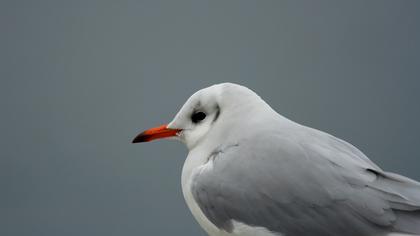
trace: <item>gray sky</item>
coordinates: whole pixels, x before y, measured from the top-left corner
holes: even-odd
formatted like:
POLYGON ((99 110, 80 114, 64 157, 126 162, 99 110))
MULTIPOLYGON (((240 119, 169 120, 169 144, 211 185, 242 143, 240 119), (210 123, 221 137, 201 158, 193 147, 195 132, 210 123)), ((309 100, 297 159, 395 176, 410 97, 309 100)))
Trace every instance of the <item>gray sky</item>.
POLYGON ((186 236, 205 235, 190 214, 183 200, 180 184, 181 169, 187 150, 182 144, 170 141, 133 145, 129 142, 141 130, 170 121, 180 107, 194 91, 212 84, 228 81, 243 84, 256 91, 278 112, 295 121, 331 133, 352 143, 383 168, 420 180, 420 155, 418 151, 420 127, 420 1, 355 1, 235 1, 4 1, 0 1, 0 101, 1 105, 0 212, 0 235, 78 236, 181 235, 186 236))

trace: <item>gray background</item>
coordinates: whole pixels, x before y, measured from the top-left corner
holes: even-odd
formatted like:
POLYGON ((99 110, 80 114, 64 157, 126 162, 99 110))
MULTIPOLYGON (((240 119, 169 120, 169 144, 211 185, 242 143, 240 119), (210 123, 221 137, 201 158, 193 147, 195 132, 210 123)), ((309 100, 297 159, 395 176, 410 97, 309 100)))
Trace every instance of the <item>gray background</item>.
POLYGON ((165 141, 134 145, 129 142, 141 130, 169 121, 188 97, 196 90, 220 82, 229 81, 246 85, 258 93, 280 113, 298 122, 329 132, 354 144, 385 169, 397 172, 419 180, 420 112, 420 1, 165 1, 0 1, 1 148, 0 171, 0 235, 37 235, 41 236, 92 235, 204 235, 189 213, 181 194, 180 179, 182 165, 188 150, 180 143, 165 141))

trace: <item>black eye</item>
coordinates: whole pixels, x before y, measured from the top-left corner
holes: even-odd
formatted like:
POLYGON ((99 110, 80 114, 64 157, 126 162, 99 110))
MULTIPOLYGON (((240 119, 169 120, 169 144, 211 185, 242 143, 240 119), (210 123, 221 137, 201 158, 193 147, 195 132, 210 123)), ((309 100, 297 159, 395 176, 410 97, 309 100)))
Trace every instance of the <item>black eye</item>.
POLYGON ((204 112, 196 112, 192 114, 191 119, 193 123, 197 123, 205 119, 206 115, 204 112))

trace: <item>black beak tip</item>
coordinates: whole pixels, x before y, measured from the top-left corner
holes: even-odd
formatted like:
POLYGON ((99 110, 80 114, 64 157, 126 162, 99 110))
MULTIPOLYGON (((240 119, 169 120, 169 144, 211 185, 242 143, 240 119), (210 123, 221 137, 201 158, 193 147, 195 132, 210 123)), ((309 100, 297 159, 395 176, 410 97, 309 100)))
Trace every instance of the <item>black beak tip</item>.
POLYGON ((148 136, 143 134, 144 133, 141 133, 132 140, 132 143, 136 143, 145 142, 148 140, 148 136))

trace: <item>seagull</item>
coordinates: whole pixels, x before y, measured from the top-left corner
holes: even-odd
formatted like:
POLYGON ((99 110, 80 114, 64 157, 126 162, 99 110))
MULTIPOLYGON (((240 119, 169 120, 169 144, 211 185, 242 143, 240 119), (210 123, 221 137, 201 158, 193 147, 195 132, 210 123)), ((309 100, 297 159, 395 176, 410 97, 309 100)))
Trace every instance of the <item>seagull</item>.
POLYGON ((358 149, 349 143, 324 132, 294 122, 277 113, 253 91, 243 86, 231 83, 221 83, 198 91, 189 98, 169 124, 146 130, 134 138, 133 143, 146 142, 163 138, 173 138, 185 143, 189 151, 182 170, 182 191, 187 204, 193 215, 203 229, 211 236, 361 236, 420 235, 420 183, 409 178, 382 170, 358 149))

